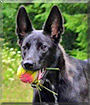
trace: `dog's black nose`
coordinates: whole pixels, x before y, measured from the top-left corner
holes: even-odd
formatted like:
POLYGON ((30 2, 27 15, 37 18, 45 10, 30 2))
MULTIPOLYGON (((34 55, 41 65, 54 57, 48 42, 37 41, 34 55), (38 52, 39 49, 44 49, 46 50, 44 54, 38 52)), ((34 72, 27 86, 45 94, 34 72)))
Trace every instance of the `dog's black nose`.
POLYGON ((29 61, 24 61, 23 66, 24 64, 25 69, 28 70, 33 69, 33 62, 29 61))

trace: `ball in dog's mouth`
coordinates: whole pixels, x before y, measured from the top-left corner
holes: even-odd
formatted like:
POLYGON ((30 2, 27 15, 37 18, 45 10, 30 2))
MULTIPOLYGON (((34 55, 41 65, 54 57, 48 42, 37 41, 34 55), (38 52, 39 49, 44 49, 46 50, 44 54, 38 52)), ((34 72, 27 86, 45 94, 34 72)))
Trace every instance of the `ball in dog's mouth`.
POLYGON ((17 71, 17 74, 21 81, 25 83, 32 83, 37 80, 41 80, 42 79, 44 74, 45 74, 45 69, 42 69, 38 71, 29 71, 31 70, 27 71, 20 65, 17 71))

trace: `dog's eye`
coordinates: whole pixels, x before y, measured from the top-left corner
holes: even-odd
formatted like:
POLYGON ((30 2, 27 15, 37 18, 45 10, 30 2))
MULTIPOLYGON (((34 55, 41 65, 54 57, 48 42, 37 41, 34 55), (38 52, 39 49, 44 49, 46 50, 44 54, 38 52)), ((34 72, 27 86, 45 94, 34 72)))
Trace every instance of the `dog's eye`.
POLYGON ((22 47, 24 50, 25 50, 30 48, 30 44, 27 43, 26 45, 22 47))
POLYGON ((26 46, 21 47, 25 50, 26 50, 26 46))
POLYGON ((47 46, 46 45, 42 45, 41 48, 43 50, 45 50, 47 46))
POLYGON ((28 49, 30 48, 30 44, 27 43, 26 45, 28 49))

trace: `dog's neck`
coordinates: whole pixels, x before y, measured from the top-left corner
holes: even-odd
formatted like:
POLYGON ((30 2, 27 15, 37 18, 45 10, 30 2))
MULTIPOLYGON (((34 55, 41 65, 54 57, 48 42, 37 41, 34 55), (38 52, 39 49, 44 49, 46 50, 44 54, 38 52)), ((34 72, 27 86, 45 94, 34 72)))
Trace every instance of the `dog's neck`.
POLYGON ((62 46, 60 45, 59 44, 56 50, 56 56, 54 57, 56 57, 54 61, 50 67, 53 68, 59 68, 61 70, 65 70, 65 60, 66 62, 65 58, 66 60, 66 55, 62 46))
MULTIPOLYGON (((58 70, 53 71, 49 71, 46 77, 44 85, 45 86, 47 87, 53 91, 59 94, 59 93, 60 89, 59 91, 60 87, 59 88, 60 85, 62 81, 65 85, 63 86, 67 86, 67 82, 69 82, 66 69, 65 65, 65 61, 66 57, 65 58, 65 53, 61 53, 63 54, 59 53, 62 51, 59 51, 64 49, 59 49, 58 47, 57 51, 57 55, 58 59, 57 57, 56 59, 51 66, 51 68, 57 68, 61 69, 57 71, 58 70)), ((57 97, 56 95, 49 92, 48 93, 46 89, 45 91, 44 89, 45 93, 49 94, 49 96, 51 96, 55 101, 56 104, 59 100, 58 99, 59 95, 57 97)), ((63 87, 61 87, 62 88, 63 91, 63 87)))

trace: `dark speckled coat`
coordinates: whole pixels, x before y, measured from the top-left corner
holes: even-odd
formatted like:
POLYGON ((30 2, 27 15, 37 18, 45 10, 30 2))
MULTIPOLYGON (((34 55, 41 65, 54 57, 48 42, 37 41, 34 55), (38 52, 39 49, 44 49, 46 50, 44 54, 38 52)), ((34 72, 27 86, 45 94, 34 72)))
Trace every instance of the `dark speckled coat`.
POLYGON ((38 93, 37 89, 34 89, 33 102, 34 104, 41 101, 46 103, 50 102, 59 103, 66 103, 88 102, 88 84, 86 75, 87 69, 87 63, 86 61, 82 61, 69 56, 64 52, 64 50, 59 44, 60 39, 61 35, 64 31, 63 23, 63 19, 60 11, 57 6, 53 6, 53 7, 47 20, 45 24, 44 25, 43 30, 35 30, 32 25, 29 19, 26 11, 24 7, 22 5, 19 9, 17 16, 17 19, 16 32, 18 36, 19 41, 18 41, 21 48, 22 56, 22 60, 23 58, 22 64, 23 68, 27 70, 38 71, 43 68, 51 67, 52 68, 59 68, 59 70, 57 71, 55 70, 51 71, 46 71, 47 75, 41 79, 45 82, 44 83, 43 85, 49 89, 57 93, 59 95, 56 95, 52 93, 41 87, 42 91, 40 91, 40 96, 38 93))

